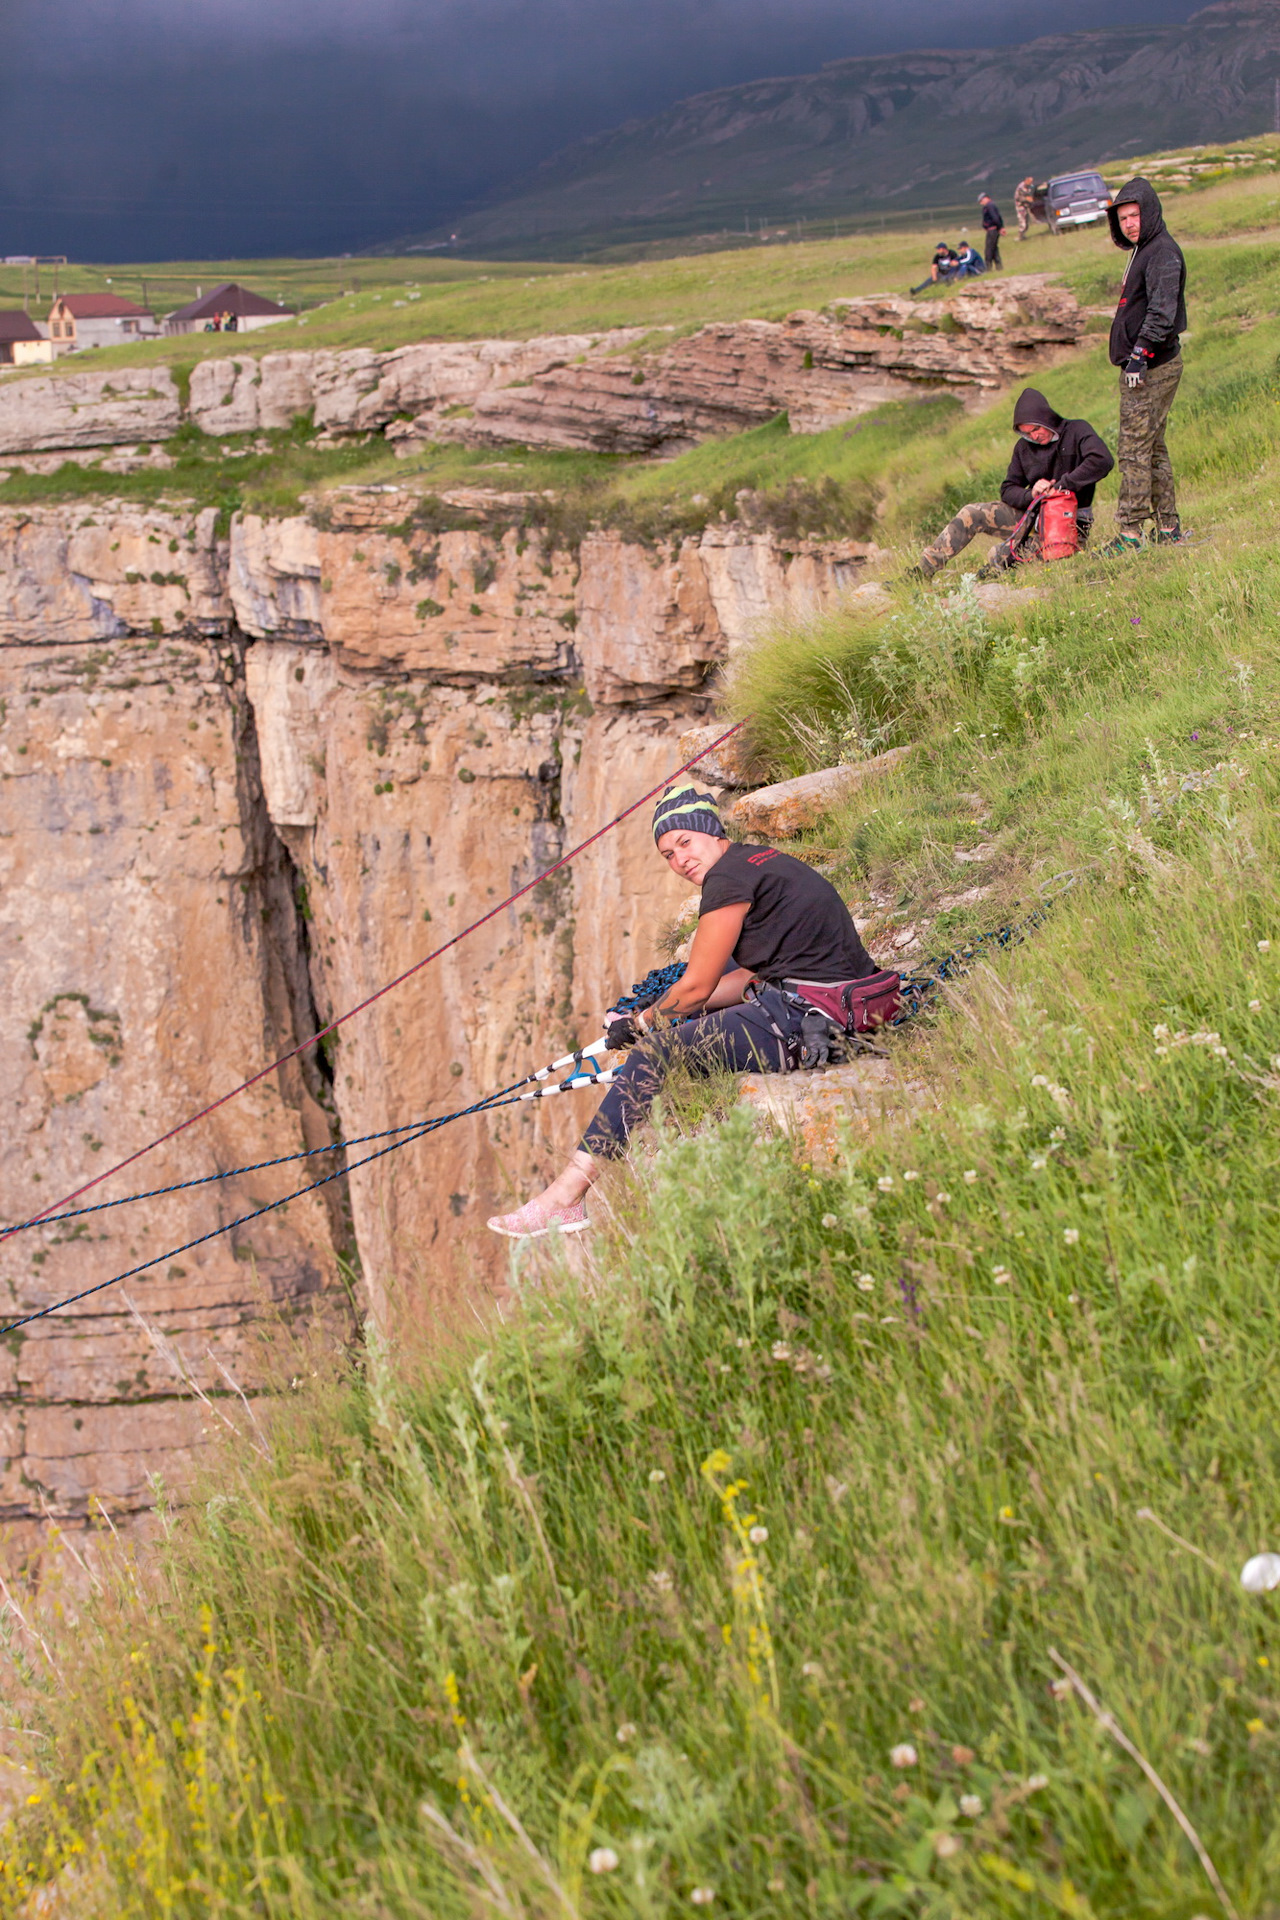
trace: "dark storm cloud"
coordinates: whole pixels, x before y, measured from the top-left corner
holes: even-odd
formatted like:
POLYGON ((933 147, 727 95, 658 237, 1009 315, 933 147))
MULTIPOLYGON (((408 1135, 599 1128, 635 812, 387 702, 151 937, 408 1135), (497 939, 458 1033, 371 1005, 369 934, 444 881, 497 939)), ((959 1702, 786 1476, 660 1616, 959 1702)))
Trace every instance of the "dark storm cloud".
POLYGON ((654 113, 684 95, 760 76, 810 71, 830 59, 921 45, 975 46, 1029 38, 1037 31, 1185 19, 1193 8, 1180 0, 1081 0, 1049 21, 1014 0, 965 5, 919 0, 908 16, 870 0, 413 0, 106 0, 7 0, 0 79, 0 253, 47 251, 100 260, 340 251, 433 225, 570 142, 621 121, 654 113))

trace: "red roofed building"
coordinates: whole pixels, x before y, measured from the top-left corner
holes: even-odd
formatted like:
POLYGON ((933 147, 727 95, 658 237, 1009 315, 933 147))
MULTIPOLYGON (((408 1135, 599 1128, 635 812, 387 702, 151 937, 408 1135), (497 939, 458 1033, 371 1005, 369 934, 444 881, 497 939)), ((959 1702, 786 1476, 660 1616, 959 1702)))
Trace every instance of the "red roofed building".
POLYGON ((295 315, 292 311, 234 283, 228 283, 214 289, 210 294, 164 317, 163 327, 166 334, 180 334, 205 331, 230 331, 243 332, 293 319, 295 315))
POLYGON ((52 343, 41 334, 38 327, 22 309, 0 311, 0 366, 24 365, 53 360, 52 343))
POLYGON ((114 293, 63 294, 56 298, 50 311, 48 327, 55 354, 117 344, 142 337, 155 337, 161 329, 148 309, 114 293))

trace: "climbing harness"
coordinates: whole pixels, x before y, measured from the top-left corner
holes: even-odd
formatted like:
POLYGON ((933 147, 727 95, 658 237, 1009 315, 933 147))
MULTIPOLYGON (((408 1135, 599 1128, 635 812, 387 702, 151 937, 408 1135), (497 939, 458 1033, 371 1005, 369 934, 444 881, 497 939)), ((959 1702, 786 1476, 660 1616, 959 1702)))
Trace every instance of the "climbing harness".
MULTIPOLYGON (((681 773, 688 771, 743 728, 746 722, 737 722, 601 828, 522 887, 350 1009, 215 1100, 136 1151, 129 1154, 60 1199, 54 1201, 35 1218, 36 1223, 69 1206, 76 1199, 183 1132, 318 1043, 510 907, 613 830, 662 791, 681 773)), ((0 1243, 19 1229, 0 1229, 0 1243)))

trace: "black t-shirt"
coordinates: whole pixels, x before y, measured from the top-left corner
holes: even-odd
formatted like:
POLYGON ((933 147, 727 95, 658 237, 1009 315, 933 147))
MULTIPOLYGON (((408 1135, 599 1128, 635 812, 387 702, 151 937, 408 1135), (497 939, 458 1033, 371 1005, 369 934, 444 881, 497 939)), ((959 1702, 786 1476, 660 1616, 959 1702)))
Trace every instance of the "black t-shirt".
POLYGON ((770 980, 789 978, 819 982, 841 981, 866 977, 878 970, 859 938, 850 913, 834 887, 804 862, 772 848, 734 842, 708 872, 703 883, 699 913, 742 902, 750 904, 733 957, 735 964, 770 980))

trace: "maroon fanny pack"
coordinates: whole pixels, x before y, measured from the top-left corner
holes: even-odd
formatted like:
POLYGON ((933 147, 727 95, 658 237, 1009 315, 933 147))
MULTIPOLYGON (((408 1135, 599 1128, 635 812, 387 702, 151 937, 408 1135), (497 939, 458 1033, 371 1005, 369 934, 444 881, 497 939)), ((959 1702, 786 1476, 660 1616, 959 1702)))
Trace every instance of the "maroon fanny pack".
POLYGON ((822 1013, 847 1034, 865 1033, 892 1021, 901 1009, 900 976, 897 972, 879 971, 861 979, 842 982, 819 983, 790 979, 781 982, 784 991, 795 995, 822 1013))

